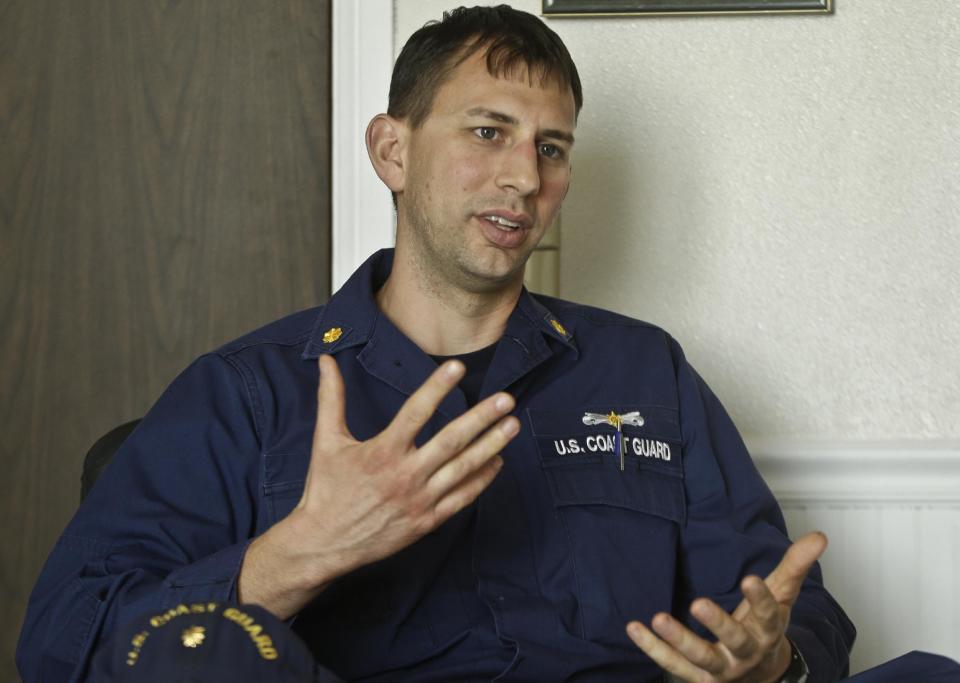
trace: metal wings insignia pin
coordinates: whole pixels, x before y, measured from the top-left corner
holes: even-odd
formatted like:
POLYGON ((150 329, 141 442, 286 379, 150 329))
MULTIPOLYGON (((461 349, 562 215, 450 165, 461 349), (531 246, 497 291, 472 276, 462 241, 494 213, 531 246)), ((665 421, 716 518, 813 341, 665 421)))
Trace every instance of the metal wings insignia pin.
POLYGON ((582 420, 583 424, 591 426, 601 424, 608 424, 614 427, 617 431, 617 437, 615 443, 615 455, 619 456, 620 471, 623 471, 625 467, 622 429, 622 425, 628 425, 640 427, 644 425, 644 420, 638 411, 634 411, 622 414, 612 411, 606 415, 597 413, 585 412, 582 420))
POLYGON ((635 411, 619 415, 612 411, 607 415, 595 413, 585 412, 582 420, 585 425, 609 424, 619 429, 621 424, 625 424, 638 427, 644 425, 644 420, 640 415, 639 411, 635 411))

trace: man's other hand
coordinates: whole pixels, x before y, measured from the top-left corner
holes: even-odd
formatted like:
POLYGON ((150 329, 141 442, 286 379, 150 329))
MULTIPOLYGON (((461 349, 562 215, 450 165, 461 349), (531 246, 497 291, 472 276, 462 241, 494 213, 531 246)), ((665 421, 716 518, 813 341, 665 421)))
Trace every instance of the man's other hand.
POLYGON ((691 683, 773 683, 780 680, 789 666, 791 649, 785 634, 791 611, 808 571, 827 548, 827 537, 818 531, 804 536, 790 546, 778 566, 763 580, 756 576, 748 576, 740 583, 744 598, 731 615, 708 598, 699 598, 691 604, 690 613, 718 639, 712 643, 700 637, 669 614, 658 612, 651 621, 652 630, 636 620, 626 625, 629 638, 663 669, 678 678, 691 683))
POLYGON ((520 430, 518 419, 507 415, 516 403, 509 394, 499 393, 485 399, 446 426, 418 449, 413 441, 465 373, 460 361, 446 361, 410 396, 383 432, 364 442, 354 438, 347 427, 345 411, 345 387, 335 359, 323 354, 319 359, 318 410, 310 463, 301 500, 292 513, 250 544, 241 571, 238 590, 241 601, 259 603, 283 619, 298 612, 334 578, 391 555, 418 540, 475 500, 494 478, 503 464, 499 453, 520 430))

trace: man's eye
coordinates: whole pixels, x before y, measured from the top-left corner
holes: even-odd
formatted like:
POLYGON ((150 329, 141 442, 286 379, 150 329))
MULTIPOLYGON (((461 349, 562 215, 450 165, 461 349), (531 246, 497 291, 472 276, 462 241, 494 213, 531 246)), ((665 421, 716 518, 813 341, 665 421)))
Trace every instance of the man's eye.
POLYGON ((551 159, 563 159, 563 150, 555 145, 547 143, 541 143, 539 147, 540 154, 551 159))
POLYGON ((483 139, 491 140, 496 138, 498 133, 497 128, 491 127, 481 127, 474 129, 474 133, 479 137, 483 139))

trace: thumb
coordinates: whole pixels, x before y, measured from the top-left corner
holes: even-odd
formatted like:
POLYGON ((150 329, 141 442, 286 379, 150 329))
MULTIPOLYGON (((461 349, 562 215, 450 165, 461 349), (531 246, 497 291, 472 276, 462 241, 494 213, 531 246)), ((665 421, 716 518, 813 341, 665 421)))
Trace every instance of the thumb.
POLYGON ((803 582, 813 565, 825 551, 828 543, 827 537, 821 532, 812 532, 800 538, 789 547, 780 563, 766 578, 766 582, 777 601, 782 603, 793 604, 799 594, 803 582))
POLYGON ((326 354, 321 354, 318 360, 319 372, 320 376, 317 397, 317 417, 315 434, 314 438, 315 444, 320 437, 327 439, 333 436, 339 436, 352 437, 346 424, 345 411, 345 390, 343 380, 337 364, 333 357, 326 354))

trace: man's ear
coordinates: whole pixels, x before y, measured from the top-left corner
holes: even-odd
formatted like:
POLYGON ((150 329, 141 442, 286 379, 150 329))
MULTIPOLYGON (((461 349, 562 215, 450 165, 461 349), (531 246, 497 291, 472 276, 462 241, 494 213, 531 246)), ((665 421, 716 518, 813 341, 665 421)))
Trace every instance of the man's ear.
POLYGON ((386 114, 378 114, 368 124, 365 137, 368 154, 375 171, 379 177, 393 193, 403 192, 405 182, 406 158, 405 153, 407 134, 407 128, 405 123, 386 114))

